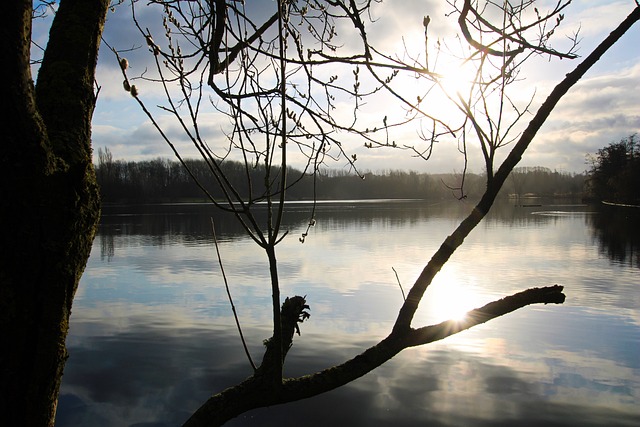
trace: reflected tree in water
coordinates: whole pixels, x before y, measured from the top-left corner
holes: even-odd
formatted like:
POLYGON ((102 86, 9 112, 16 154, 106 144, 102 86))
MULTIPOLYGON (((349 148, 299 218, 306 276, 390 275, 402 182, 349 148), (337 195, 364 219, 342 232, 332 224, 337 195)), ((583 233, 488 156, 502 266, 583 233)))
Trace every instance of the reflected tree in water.
POLYGON ((635 266, 640 268, 640 229, 638 226, 640 219, 640 209, 625 207, 621 207, 601 206, 594 215, 587 215, 586 220, 598 244, 601 253, 607 255, 611 260, 635 266))

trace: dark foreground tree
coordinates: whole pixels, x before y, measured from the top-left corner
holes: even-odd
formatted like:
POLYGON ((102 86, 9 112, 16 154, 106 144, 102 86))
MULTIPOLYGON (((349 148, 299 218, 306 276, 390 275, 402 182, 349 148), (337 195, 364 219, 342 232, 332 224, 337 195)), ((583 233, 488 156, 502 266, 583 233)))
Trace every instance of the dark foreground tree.
MULTIPOLYGON (((471 311, 463 321, 449 321, 429 326, 413 326, 414 315, 430 283, 460 245, 487 214, 503 184, 561 98, 640 17, 638 6, 611 34, 553 89, 537 111, 531 111, 531 103, 520 106, 505 89, 517 80, 518 72, 526 60, 535 55, 574 59, 573 46, 564 53, 550 47, 550 39, 563 20, 567 2, 560 2, 546 13, 534 7, 534 2, 449 2, 458 19, 465 61, 476 69, 467 87, 449 90, 446 79, 433 68, 433 46, 428 43, 429 16, 423 17, 425 50, 421 56, 408 52, 404 59, 383 53, 370 42, 367 20, 372 6, 372 1, 282 1, 256 10, 245 3, 218 1, 184 3, 158 0, 151 3, 159 7, 163 29, 149 21, 148 9, 139 19, 133 4, 133 16, 151 56, 154 70, 137 68, 115 51, 122 70, 124 89, 134 97, 162 137, 189 170, 174 141, 175 130, 161 126, 158 114, 168 114, 201 155, 216 183, 215 191, 198 182, 215 206, 233 213, 250 237, 263 249, 269 268, 272 295, 273 335, 266 341, 261 363, 256 363, 244 345, 252 371, 246 380, 212 396, 185 422, 187 426, 219 425, 248 410, 312 397, 351 382, 383 364, 404 349, 430 343, 531 304, 564 302, 561 285, 529 289, 471 311), (309 317, 307 301, 301 296, 282 297, 276 246, 288 233, 281 228, 287 190, 302 177, 287 175, 295 157, 302 172, 316 176, 326 160, 340 159, 356 170, 357 157, 348 144, 355 137, 369 149, 399 149, 428 160, 438 139, 454 137, 466 164, 468 145, 474 143, 480 146, 486 173, 486 190, 473 210, 443 242, 409 290, 388 337, 351 359, 313 374, 297 378, 283 378, 283 366, 300 323, 309 317), (251 170, 261 164, 265 172, 255 191, 243 197, 222 166, 227 159, 244 161, 246 188, 253 189, 251 170), (212 113, 221 114, 226 146, 215 146, 202 128, 212 113), (431 90, 443 90, 460 114, 456 117, 439 117, 437 101, 430 105, 431 90), (394 130, 411 121, 421 121, 421 144, 394 139, 394 130), (387 103, 383 112, 367 110, 367 102, 378 93, 399 104, 400 115, 387 103), (144 101, 149 83, 158 84, 166 97, 155 110, 144 101), (511 148, 501 164, 497 162, 497 152, 507 146, 511 148), (534 117, 519 132, 515 130, 528 112, 534 117), (420 82, 423 86, 406 90, 407 78, 420 82), (258 206, 267 206, 267 217, 258 214, 258 206)), ((457 188, 464 198, 464 171, 457 188)), ((309 228, 317 221, 311 208, 309 228)), ((235 318, 242 339, 239 317, 235 318)))
POLYGON ((0 272, 0 426, 53 426, 62 372, 67 356, 65 345, 73 297, 88 257, 100 211, 91 155, 91 119, 95 103, 94 78, 98 49, 109 0, 67 0, 60 3, 50 32, 49 41, 41 63, 36 86, 32 82, 30 57, 33 4, 31 0, 17 0, 4 3, 0 29, 0 50, 3 54, 0 93, 2 132, 2 147, 0 157, 0 217, 4 225, 2 258, 0 272))

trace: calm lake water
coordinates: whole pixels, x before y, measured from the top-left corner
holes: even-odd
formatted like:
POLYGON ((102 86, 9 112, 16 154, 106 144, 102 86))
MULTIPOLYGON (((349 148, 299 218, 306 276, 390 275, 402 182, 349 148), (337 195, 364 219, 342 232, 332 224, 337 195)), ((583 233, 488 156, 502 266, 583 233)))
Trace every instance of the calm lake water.
MULTIPOLYGON (((231 421, 229 425, 323 426, 328 425, 381 426, 640 426, 640 236, 637 216, 618 211, 597 212, 581 205, 547 205, 517 208, 506 204, 496 207, 447 264, 428 291, 412 326, 422 326, 444 320, 503 296, 534 286, 564 284, 566 304, 531 306, 439 342, 403 352, 382 367, 347 386, 318 397, 281 406, 256 410, 231 421)), ((217 215, 210 206, 187 204, 105 208, 97 237, 75 301, 68 344, 70 354, 61 389, 57 426, 179 426, 208 396, 247 377, 251 372, 236 331, 213 245, 210 217, 215 214, 220 250, 235 302, 254 360, 262 360, 262 340, 270 336, 270 292, 265 257, 229 217, 217 215)), ((298 240, 309 220, 309 204, 292 204, 285 221, 290 234, 278 248, 283 296, 306 295, 312 311, 287 358, 286 375, 298 377, 349 359, 388 334, 403 299, 393 268, 406 291, 436 248, 472 206, 466 203, 393 202, 325 202, 317 208, 316 223, 303 245, 298 240)))

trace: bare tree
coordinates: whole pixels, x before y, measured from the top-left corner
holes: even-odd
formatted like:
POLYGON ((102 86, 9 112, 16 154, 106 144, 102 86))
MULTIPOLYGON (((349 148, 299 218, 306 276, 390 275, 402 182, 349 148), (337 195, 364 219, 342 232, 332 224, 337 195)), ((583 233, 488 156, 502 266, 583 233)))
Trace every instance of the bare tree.
MULTIPOLYGON (((447 51, 429 41, 430 16, 424 17, 425 55, 407 51, 402 58, 379 51, 370 40, 368 29, 373 1, 281 1, 265 15, 265 4, 259 12, 242 2, 218 0, 183 2, 155 0, 148 2, 160 9, 165 34, 154 34, 137 16, 134 2, 131 12, 155 62, 155 69, 133 76, 128 61, 116 51, 123 73, 125 90, 129 91, 184 165, 180 152, 146 103, 137 83, 157 82, 166 98, 159 110, 172 116, 207 164, 225 198, 208 197, 219 208, 233 212, 250 237, 265 251, 271 278, 273 329, 260 364, 255 364, 247 351, 253 372, 245 381, 210 397, 184 425, 218 425, 250 409, 307 398, 337 388, 373 370, 404 349, 433 342, 533 303, 563 303, 563 287, 558 285, 526 290, 470 311, 464 321, 449 321, 429 326, 412 326, 413 318, 428 286, 449 258, 490 209, 501 187, 560 99, 640 17, 639 6, 551 92, 535 113, 530 101, 521 106, 509 96, 508 87, 518 79, 518 73, 529 58, 541 55, 572 60, 579 39, 574 35, 570 48, 559 52, 549 44, 571 1, 561 1, 547 13, 539 10, 533 1, 511 2, 452 1, 450 5, 458 23, 465 54, 462 60, 473 67, 474 74, 464 91, 448 91, 444 75, 438 74, 437 59, 447 51), (282 227, 287 189, 302 179, 313 179, 321 166, 329 160, 343 161, 357 172, 357 158, 345 142, 355 137, 369 149, 396 148, 428 160, 439 137, 456 138, 466 166, 468 144, 480 146, 486 173, 486 190, 473 210, 443 242, 409 290, 390 334, 377 344, 341 364, 301 378, 283 378, 283 365, 299 323, 309 318, 305 297, 281 298, 276 245, 288 234, 282 227), (242 197, 222 170, 221 163, 228 159, 242 159, 250 182, 250 169, 260 165, 265 169, 263 183, 249 183, 250 197, 242 197), (443 90, 460 113, 457 120, 430 113, 429 99, 433 89, 443 90), (373 118, 366 113, 365 103, 380 94, 396 101, 402 114, 373 118), (203 118, 215 110, 228 144, 215 148, 202 132, 203 118), (422 143, 396 142, 391 136, 395 128, 420 120, 422 143), (420 80, 423 93, 410 99, 397 83, 406 77, 420 80), (257 203, 266 202, 268 217, 262 218, 254 213, 257 203), (302 167, 302 175, 289 176, 293 157, 302 167), (510 149, 501 163, 497 163, 496 152, 509 145, 510 149), (534 115, 528 124, 521 123, 528 113, 534 115)), ((316 222, 311 208, 309 228, 316 222)), ((207 195, 212 193, 199 183, 207 195)))

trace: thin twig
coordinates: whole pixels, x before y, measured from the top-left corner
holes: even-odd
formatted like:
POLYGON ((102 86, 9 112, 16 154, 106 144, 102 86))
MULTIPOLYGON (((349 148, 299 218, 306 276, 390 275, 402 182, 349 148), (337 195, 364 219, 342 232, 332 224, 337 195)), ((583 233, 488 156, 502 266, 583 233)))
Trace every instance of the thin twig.
POLYGON ((406 297, 397 272, 393 266, 392 269, 395 274, 396 278, 396 279, 400 288, 403 298, 404 301, 406 301, 406 297))
POLYGON ((221 258, 215 228, 214 221, 212 217, 211 219, 212 231, 217 257, 221 270, 226 290, 240 337, 246 354, 254 373, 257 369, 252 359, 245 340, 241 327, 234 303, 233 302, 225 272, 221 258))

